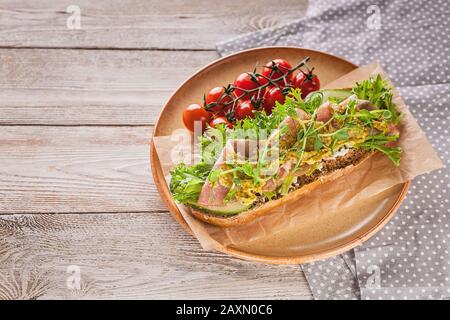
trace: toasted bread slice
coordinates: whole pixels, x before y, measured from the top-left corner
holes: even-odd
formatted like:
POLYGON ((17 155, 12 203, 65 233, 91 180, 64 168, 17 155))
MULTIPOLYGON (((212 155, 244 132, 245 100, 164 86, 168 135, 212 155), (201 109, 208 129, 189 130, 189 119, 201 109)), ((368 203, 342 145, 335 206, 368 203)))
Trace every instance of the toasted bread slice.
POLYGON ((241 225, 253 220, 258 217, 268 214, 272 210, 278 207, 292 202, 323 184, 335 180, 340 177, 349 173, 365 160, 372 156, 375 152, 352 148, 345 155, 323 160, 323 166, 321 171, 317 171, 309 176, 305 175, 298 177, 297 181, 294 185, 295 189, 288 194, 277 199, 259 203, 248 210, 232 216, 224 216, 203 212, 192 208, 190 213, 198 219, 211 224, 223 227, 229 227, 241 225))

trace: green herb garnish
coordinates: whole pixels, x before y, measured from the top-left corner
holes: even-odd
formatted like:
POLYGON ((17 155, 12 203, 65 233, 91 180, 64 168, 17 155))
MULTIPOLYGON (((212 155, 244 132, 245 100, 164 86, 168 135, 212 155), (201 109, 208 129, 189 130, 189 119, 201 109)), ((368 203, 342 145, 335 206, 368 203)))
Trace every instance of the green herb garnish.
POLYGON ((211 165, 206 164, 202 162, 191 166, 187 166, 183 163, 178 164, 172 172, 171 170, 170 190, 175 200, 181 203, 186 203, 193 202, 197 201, 203 185, 211 171, 211 165))

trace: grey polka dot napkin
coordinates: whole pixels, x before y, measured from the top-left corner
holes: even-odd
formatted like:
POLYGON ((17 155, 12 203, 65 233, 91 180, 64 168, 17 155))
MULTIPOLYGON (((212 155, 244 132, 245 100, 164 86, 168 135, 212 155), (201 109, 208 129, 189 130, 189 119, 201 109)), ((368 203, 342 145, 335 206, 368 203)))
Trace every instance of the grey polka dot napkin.
POLYGON ((445 164, 443 169, 419 177, 414 180, 406 199, 393 219, 377 234, 362 245, 342 255, 302 266, 315 299, 450 299, 450 206, 448 193, 450 186, 449 170, 450 82, 450 0, 429 1, 425 0, 408 1, 312 0, 305 17, 283 26, 259 31, 217 45, 218 52, 222 55, 253 47, 279 45, 300 46, 329 52, 344 57, 357 64, 364 65, 376 59, 380 61, 401 94, 413 114, 421 125, 445 164))

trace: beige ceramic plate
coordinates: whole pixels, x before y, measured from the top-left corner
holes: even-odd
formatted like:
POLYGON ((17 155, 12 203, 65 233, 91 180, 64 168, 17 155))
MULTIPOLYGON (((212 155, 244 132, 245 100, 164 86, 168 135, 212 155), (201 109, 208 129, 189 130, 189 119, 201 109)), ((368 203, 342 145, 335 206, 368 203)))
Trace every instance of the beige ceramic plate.
MULTIPOLYGON (((392 217, 404 198, 409 186, 409 182, 389 189, 370 201, 360 206, 337 212, 329 212, 319 216, 305 215, 304 222, 293 230, 286 230, 280 234, 242 245, 222 248, 223 252, 249 260, 279 264, 294 264, 307 262, 335 255, 346 251, 361 243, 377 232, 392 217)), ((182 111, 188 104, 201 102, 204 93, 212 87, 232 83, 235 77, 239 74, 253 69, 256 62, 265 63, 276 58, 283 58, 294 63, 298 62, 307 56, 311 58, 309 65, 314 66, 323 86, 358 67, 341 58, 321 52, 293 47, 269 47, 244 51, 218 60, 208 65, 193 75, 180 86, 170 98, 162 110, 154 131, 155 136, 170 135, 174 129, 182 128, 182 111)), ((154 180, 162 198, 175 218, 186 230, 190 230, 171 197, 163 175, 153 142, 151 148, 151 164, 154 180)))

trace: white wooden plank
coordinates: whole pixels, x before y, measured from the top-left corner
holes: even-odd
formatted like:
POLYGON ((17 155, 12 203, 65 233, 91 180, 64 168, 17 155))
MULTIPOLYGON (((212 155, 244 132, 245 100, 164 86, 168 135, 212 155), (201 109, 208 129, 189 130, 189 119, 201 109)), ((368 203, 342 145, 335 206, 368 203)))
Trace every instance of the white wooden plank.
POLYGON ((75 1, 69 0, 55 1, 49 0, 33 1, 1 0, 0 5, 0 47, 59 47, 72 48, 77 47, 100 48, 124 48, 213 50, 217 42, 248 32, 285 23, 291 20, 300 18, 305 12, 307 5, 307 0, 253 1, 241 1, 205 0, 189 1, 105 0, 98 1, 80 0, 75 1), (72 14, 66 12, 69 5, 77 5, 81 11, 81 25, 79 30, 67 28, 67 20, 72 14))
POLYGON ((166 210, 153 183, 149 166, 149 144, 152 127, 42 127, 0 126, 0 214, 58 212, 133 212, 166 210))
POLYGON ((62 298, 67 299, 88 298, 105 299, 109 298, 124 299, 307 299, 312 297, 299 266, 272 266, 242 261, 220 253, 203 251, 195 239, 188 235, 167 213, 139 214, 124 214, 18 215, 0 216, 0 299, 49 299, 62 298), (80 267, 80 290, 67 288, 68 266, 80 267))
POLYGON ((191 73, 219 57, 215 52, 177 52, 110 50, 71 50, 13 49, 0 49, 0 124, 74 125, 147 125, 154 124, 164 103, 170 95, 191 73))

